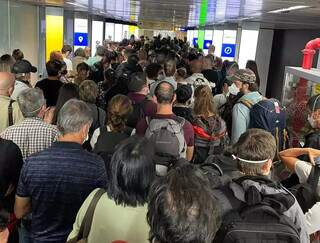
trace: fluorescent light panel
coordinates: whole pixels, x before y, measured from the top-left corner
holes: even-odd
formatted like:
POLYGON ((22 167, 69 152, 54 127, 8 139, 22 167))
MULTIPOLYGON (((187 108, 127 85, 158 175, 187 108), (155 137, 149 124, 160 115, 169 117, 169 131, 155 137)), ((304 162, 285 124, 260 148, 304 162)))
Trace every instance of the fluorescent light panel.
POLYGON ((292 11, 302 9, 309 8, 312 6, 302 5, 296 5, 298 6, 287 7, 289 8, 284 8, 276 10, 270 11, 267 13, 279 13, 292 11))

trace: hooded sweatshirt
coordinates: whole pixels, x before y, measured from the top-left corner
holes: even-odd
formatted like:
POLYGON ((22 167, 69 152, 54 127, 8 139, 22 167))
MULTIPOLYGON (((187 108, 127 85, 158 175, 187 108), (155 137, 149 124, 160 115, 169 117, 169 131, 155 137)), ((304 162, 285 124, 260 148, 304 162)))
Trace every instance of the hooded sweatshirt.
MULTIPOLYGON (((310 243, 309 236, 306 226, 306 221, 303 213, 297 201, 292 194, 282 187, 272 187, 264 183, 252 180, 248 178, 242 182, 240 186, 237 182, 231 182, 228 187, 235 198, 237 200, 240 202, 246 202, 245 197, 246 192, 249 188, 254 187, 263 195, 267 196, 268 195, 276 195, 278 194, 291 195, 294 202, 287 210, 283 212, 283 216, 284 215, 291 219, 293 223, 299 231, 300 235, 300 243, 310 243)), ((237 210, 231 205, 235 205, 235 203, 230 202, 229 197, 225 195, 223 191, 218 190, 214 190, 214 194, 219 203, 222 212, 222 216, 226 215, 230 211, 234 209, 237 210)))
POLYGON ((247 106, 240 102, 244 100, 248 101, 253 105, 257 103, 263 99, 263 96, 258 92, 251 92, 247 94, 246 94, 240 98, 237 104, 233 107, 232 116, 232 126, 231 143, 234 144, 238 141, 239 137, 248 129, 250 121, 250 110, 247 106))

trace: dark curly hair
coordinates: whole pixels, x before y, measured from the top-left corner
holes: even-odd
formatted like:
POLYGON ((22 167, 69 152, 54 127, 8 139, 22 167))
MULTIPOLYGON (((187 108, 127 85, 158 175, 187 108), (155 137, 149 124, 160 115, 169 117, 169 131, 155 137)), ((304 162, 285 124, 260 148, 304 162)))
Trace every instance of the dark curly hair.
POLYGON ((215 199, 212 194, 211 184, 209 179, 199 168, 191 164, 186 164, 169 171, 166 177, 161 177, 156 180, 150 189, 149 202, 147 217, 148 224, 150 225, 150 242, 165 243, 211 243, 221 224, 221 215, 215 199))

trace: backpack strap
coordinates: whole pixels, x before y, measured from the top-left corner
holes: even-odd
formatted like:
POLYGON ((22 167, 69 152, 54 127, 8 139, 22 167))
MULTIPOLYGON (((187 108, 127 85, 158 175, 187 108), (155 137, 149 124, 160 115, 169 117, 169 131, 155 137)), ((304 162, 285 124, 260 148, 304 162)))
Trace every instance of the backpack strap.
POLYGON ((13 117, 13 109, 12 104, 16 101, 11 99, 8 106, 8 122, 9 126, 12 126, 14 124, 13 117))
POLYGON ((149 127, 150 124, 150 120, 151 122, 152 118, 148 116, 145 117, 146 123, 149 127))
POLYGON ((309 176, 307 180, 307 182, 310 186, 311 185, 313 191, 316 192, 318 185, 320 174, 320 164, 315 164, 317 165, 313 166, 309 176))
POLYGON ((238 184, 241 185, 243 181, 247 180, 251 180, 262 184, 265 184, 271 187, 280 189, 281 188, 282 188, 281 184, 273 181, 269 179, 265 176, 242 176, 242 177, 234 179, 233 181, 238 184))
POLYGON ((181 126, 182 127, 183 127, 185 123, 185 119, 181 117, 177 116, 176 115, 176 119, 172 119, 178 122, 181 126))
POLYGON ((251 109, 253 105, 253 103, 249 100, 241 99, 243 100, 241 100, 238 102, 244 105, 249 109, 251 109))
POLYGON ((97 119, 99 126, 100 127, 101 127, 100 118, 100 110, 98 106, 96 106, 97 108, 97 119))
POLYGON ((88 208, 82 221, 80 229, 77 237, 77 241, 88 238, 91 228, 94 214, 96 207, 101 197, 105 192, 105 190, 100 188, 96 193, 93 198, 88 208))

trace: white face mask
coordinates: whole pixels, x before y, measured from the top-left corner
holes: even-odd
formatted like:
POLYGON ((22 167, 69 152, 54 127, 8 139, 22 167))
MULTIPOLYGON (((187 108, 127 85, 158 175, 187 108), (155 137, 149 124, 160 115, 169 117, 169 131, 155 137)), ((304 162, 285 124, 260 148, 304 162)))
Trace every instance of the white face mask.
POLYGON ((314 118, 310 115, 308 115, 308 119, 307 117, 309 123, 313 129, 314 128, 316 127, 316 122, 314 118))
POLYGON ((229 90, 230 94, 235 95, 237 95, 240 91, 240 89, 233 83, 230 87, 229 85, 229 90))

